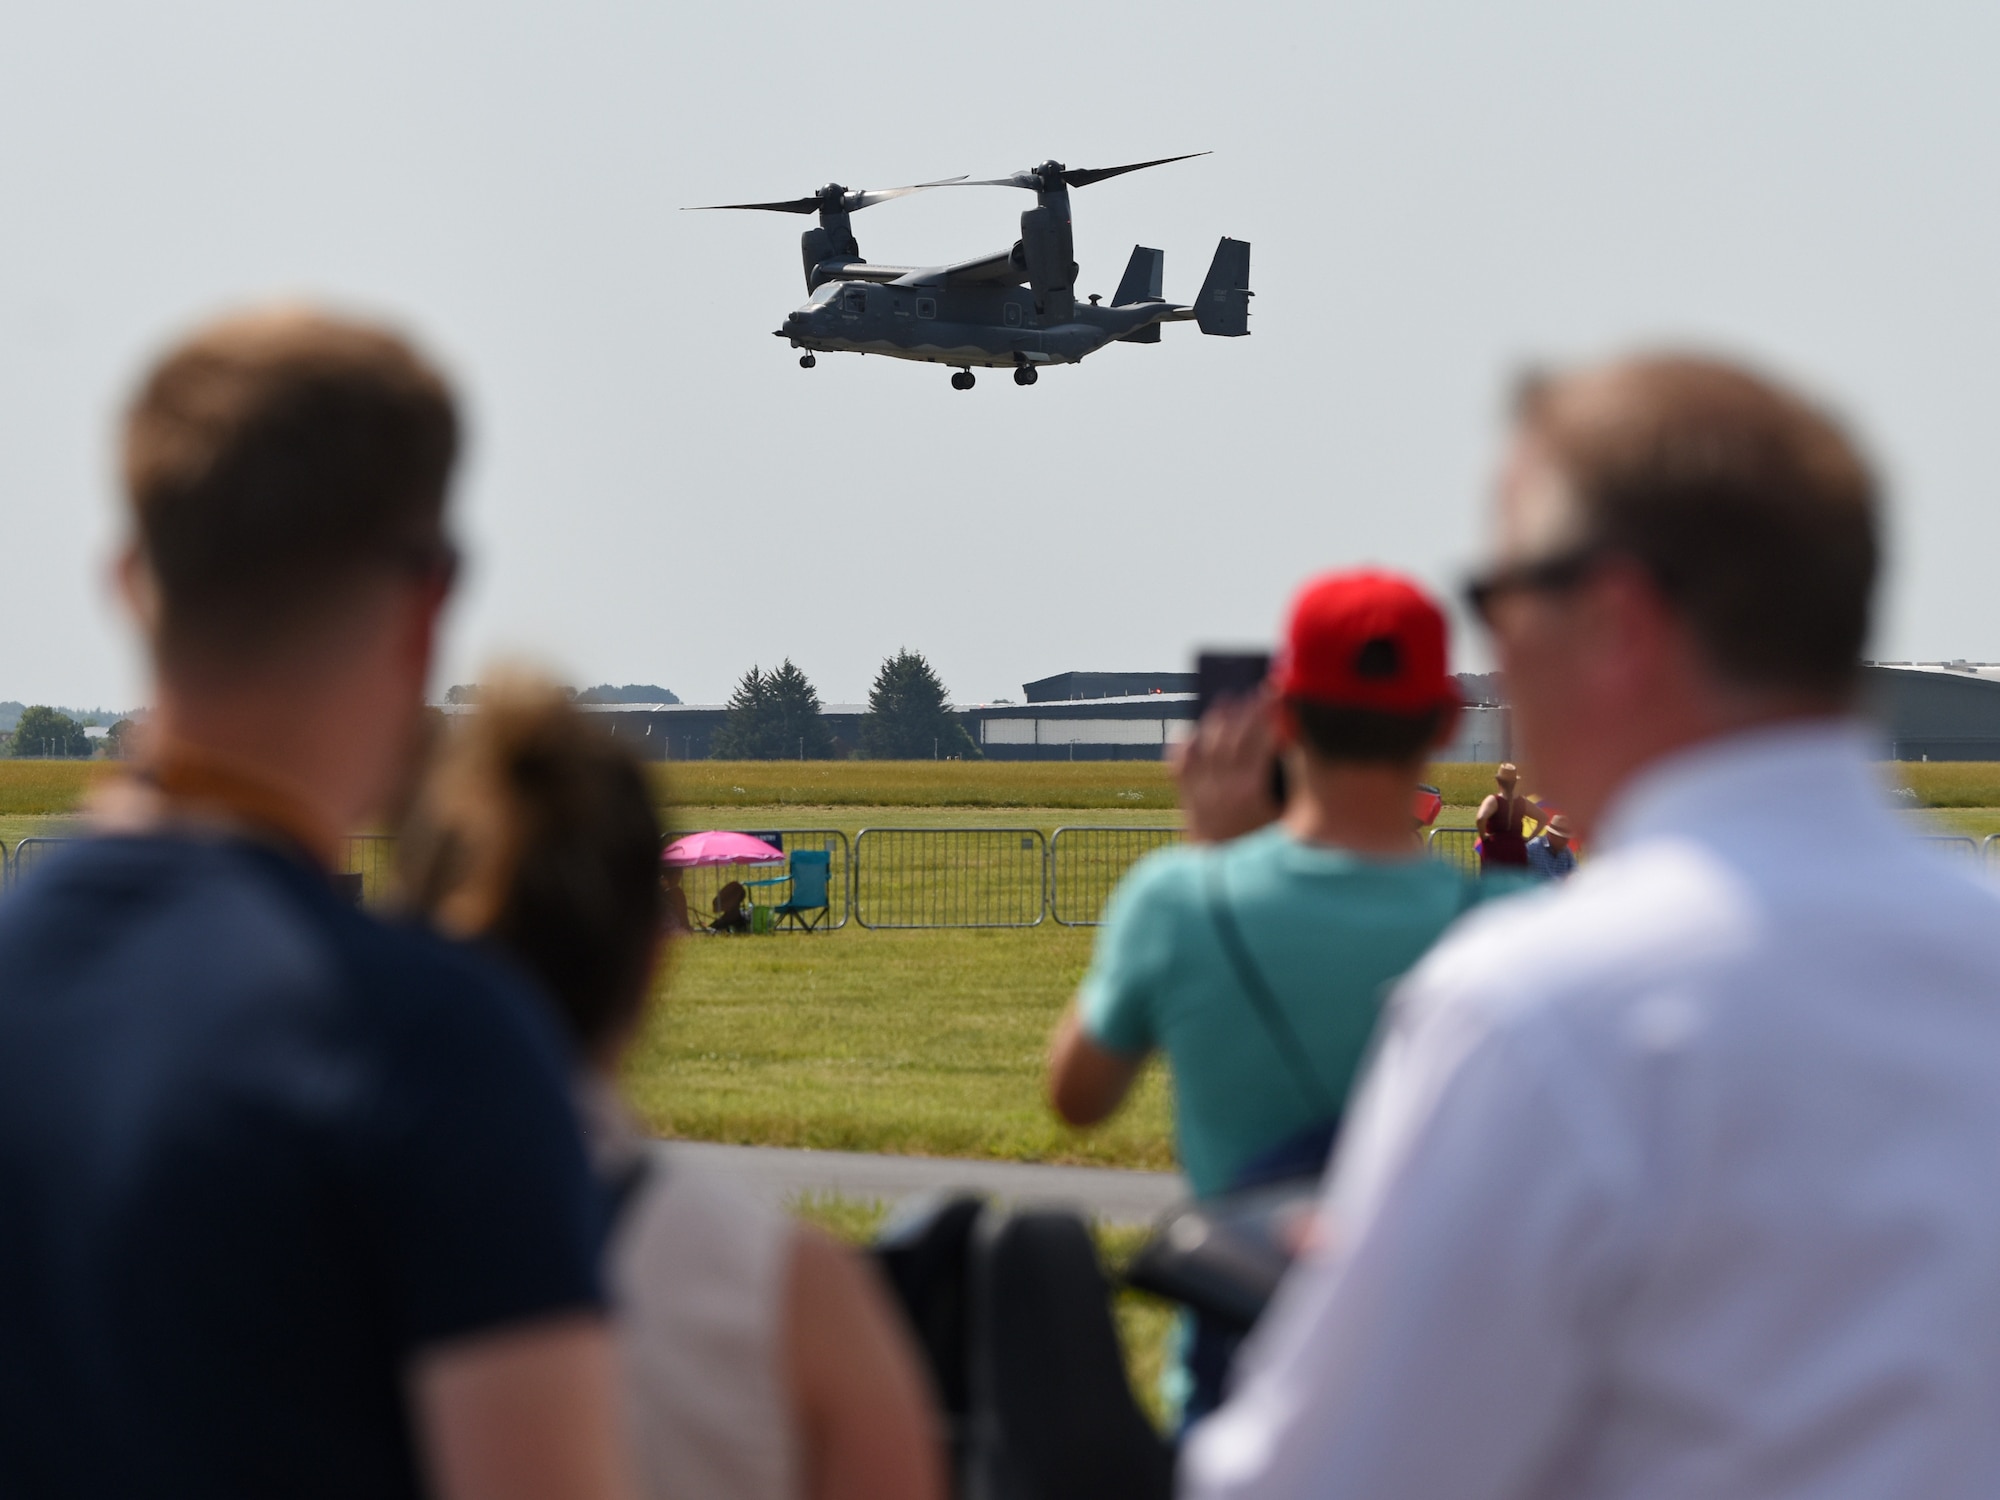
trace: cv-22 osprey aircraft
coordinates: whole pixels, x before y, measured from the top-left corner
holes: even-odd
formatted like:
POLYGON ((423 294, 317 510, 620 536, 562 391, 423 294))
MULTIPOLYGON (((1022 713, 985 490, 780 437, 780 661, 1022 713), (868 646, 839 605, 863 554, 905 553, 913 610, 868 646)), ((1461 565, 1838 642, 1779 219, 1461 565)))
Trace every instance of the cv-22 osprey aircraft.
POLYGON ((1100 169, 1071 169, 1054 160, 1007 177, 974 182, 963 178, 878 190, 859 190, 832 183, 807 197, 777 202, 712 205, 706 208, 819 214, 819 226, 801 236, 808 299, 774 333, 802 351, 800 366, 814 368, 817 350, 869 353, 954 367, 953 388, 973 389, 973 367, 1012 368, 1017 385, 1033 385, 1042 366, 1076 363, 1113 341, 1156 343, 1164 321, 1194 320, 1205 335, 1247 336, 1250 244, 1223 237, 1194 305, 1180 305, 1163 299, 1163 251, 1136 246, 1110 304, 1095 295, 1078 305, 1069 190, 1144 168, 1190 158, 1181 156, 1100 169), (934 187, 1005 186, 1034 191, 1037 203, 1021 215, 1021 237, 1009 250, 945 266, 924 268, 873 264, 861 258, 850 215, 874 204, 934 187))

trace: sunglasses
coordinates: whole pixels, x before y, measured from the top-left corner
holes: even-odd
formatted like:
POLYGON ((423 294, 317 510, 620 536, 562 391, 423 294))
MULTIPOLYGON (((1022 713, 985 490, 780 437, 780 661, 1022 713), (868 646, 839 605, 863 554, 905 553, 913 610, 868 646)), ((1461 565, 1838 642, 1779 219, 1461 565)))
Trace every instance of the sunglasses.
POLYGON ((453 543, 440 538, 391 549, 392 560, 397 568, 414 578, 426 581, 440 581, 447 590, 454 586, 462 565, 462 554, 453 543))
POLYGON ((1463 585, 1462 598, 1473 615, 1490 629, 1494 606, 1505 596, 1524 593, 1563 593, 1584 582, 1604 559, 1604 549, 1594 542, 1540 561, 1500 567, 1473 576, 1463 585))

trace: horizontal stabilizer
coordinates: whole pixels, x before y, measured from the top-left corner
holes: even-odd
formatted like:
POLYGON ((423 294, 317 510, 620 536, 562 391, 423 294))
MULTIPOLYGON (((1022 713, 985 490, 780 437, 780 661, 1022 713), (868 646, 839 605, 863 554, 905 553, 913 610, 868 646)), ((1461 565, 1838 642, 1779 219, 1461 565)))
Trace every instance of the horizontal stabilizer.
POLYGON ((1221 240, 1196 302, 1195 317, 1203 334, 1232 337, 1248 335, 1248 305, 1252 293, 1249 288, 1250 243, 1225 237, 1221 240))
POLYGON ((1162 300, 1164 251, 1136 245, 1114 296, 1112 305, 1121 307, 1140 302, 1162 300))

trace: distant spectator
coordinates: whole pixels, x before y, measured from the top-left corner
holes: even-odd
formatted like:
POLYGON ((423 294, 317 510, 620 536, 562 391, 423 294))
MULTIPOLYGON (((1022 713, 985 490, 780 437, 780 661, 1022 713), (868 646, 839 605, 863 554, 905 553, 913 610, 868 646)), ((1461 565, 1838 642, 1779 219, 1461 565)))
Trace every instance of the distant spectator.
POLYGON ((1531 386, 1497 490, 1499 556, 1469 590, 1506 675, 1519 745, 1594 853, 1575 877, 1464 924, 1399 987, 1322 1205, 1319 1234, 1268 1312, 1229 1404, 1196 1433, 1178 1475, 1188 1500, 1839 1499, 1985 1500, 2000 1493, 2000 978, 2000 891, 1913 840, 1882 796, 1874 734, 1856 717, 1878 550, 1878 485, 1846 433, 1824 412, 1769 380, 1712 359, 1641 357, 1531 386))
MULTIPOLYGON (((1150 856, 1134 868, 1113 896, 1074 1010, 1059 1027, 1050 1064, 1050 1092, 1057 1113, 1074 1125, 1098 1124, 1117 1110, 1152 1051, 1163 1051, 1173 1073, 1178 1153, 1196 1195, 1208 1197, 1267 1178, 1319 1171, 1375 1026, 1381 995, 1481 893, 1480 885, 1422 852, 1412 806, 1428 754, 1448 739, 1460 703, 1447 666, 1447 622, 1437 606, 1406 580, 1386 574, 1359 571, 1316 578, 1297 595, 1267 697, 1218 705, 1199 725, 1178 767, 1191 844, 1150 856), (1280 820, 1264 829, 1272 759, 1281 753, 1290 792, 1280 820)), ((1189 1357, 1191 1420, 1217 1400, 1232 1342, 1203 1324, 1189 1357)))
POLYGON ((662 909, 661 923, 663 930, 673 935, 687 934, 692 931, 688 902, 683 883, 683 873, 680 867, 668 865, 662 867, 660 876, 662 909))
POLYGON ((585 1064, 588 1108, 605 1174, 622 1185, 611 1262, 626 1380, 628 1422, 650 1496, 723 1500, 937 1500, 942 1490, 941 1444, 917 1356, 873 1274, 835 1243, 679 1159, 660 1160, 616 1095, 618 1065, 643 1025, 661 946, 658 832, 643 768, 550 685, 496 682, 485 688, 482 711, 442 747, 400 843, 399 865, 412 900, 448 928, 508 953, 543 986, 585 1064))
POLYGON ((1523 822, 1540 823, 1540 812, 1529 799, 1517 795, 1518 769, 1513 763, 1501 763, 1496 769, 1496 790, 1485 797, 1477 811, 1475 823, 1479 835, 1477 849, 1482 874, 1503 870, 1517 873, 1529 866, 1523 822))
POLYGON ((1566 815, 1558 814, 1552 816, 1540 835, 1528 841, 1526 848, 1528 868, 1539 878, 1560 880, 1575 872, 1577 861, 1572 847, 1569 824, 1566 815))
POLYGON ((353 909, 334 889, 343 836, 386 806, 420 723, 437 624, 455 572, 443 511, 458 440, 454 403, 441 377, 399 337, 368 326, 289 309, 241 316, 202 329, 149 372, 125 419, 123 467, 132 536, 122 575, 151 654, 155 706, 138 774, 103 812, 113 832, 81 842, 0 903, 0 1495, 99 1497, 623 1497, 631 1493, 617 1427, 617 1373, 597 1280, 602 1205, 571 1106, 563 1050, 530 988, 490 958, 353 909))
POLYGON ((723 884, 712 900, 713 919, 708 925, 711 931, 719 933, 748 933, 752 926, 751 914, 747 909, 748 895, 747 889, 741 882, 733 880, 723 884))

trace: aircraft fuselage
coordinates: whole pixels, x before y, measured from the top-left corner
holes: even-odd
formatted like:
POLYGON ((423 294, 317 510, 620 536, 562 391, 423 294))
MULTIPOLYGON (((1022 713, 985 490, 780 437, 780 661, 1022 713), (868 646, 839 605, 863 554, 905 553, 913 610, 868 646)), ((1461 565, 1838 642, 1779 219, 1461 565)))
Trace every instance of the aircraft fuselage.
POLYGON ((1074 363, 1107 344, 1166 320, 1191 317, 1191 310, 1160 299, 1124 306, 1076 305, 1066 320, 1054 323, 1036 312, 1033 292, 1026 286, 1006 284, 924 284, 921 278, 939 273, 869 266, 870 280, 828 280, 775 331, 801 350, 869 353, 960 368, 1074 363), (893 279, 877 279, 882 272, 900 273, 893 279))

